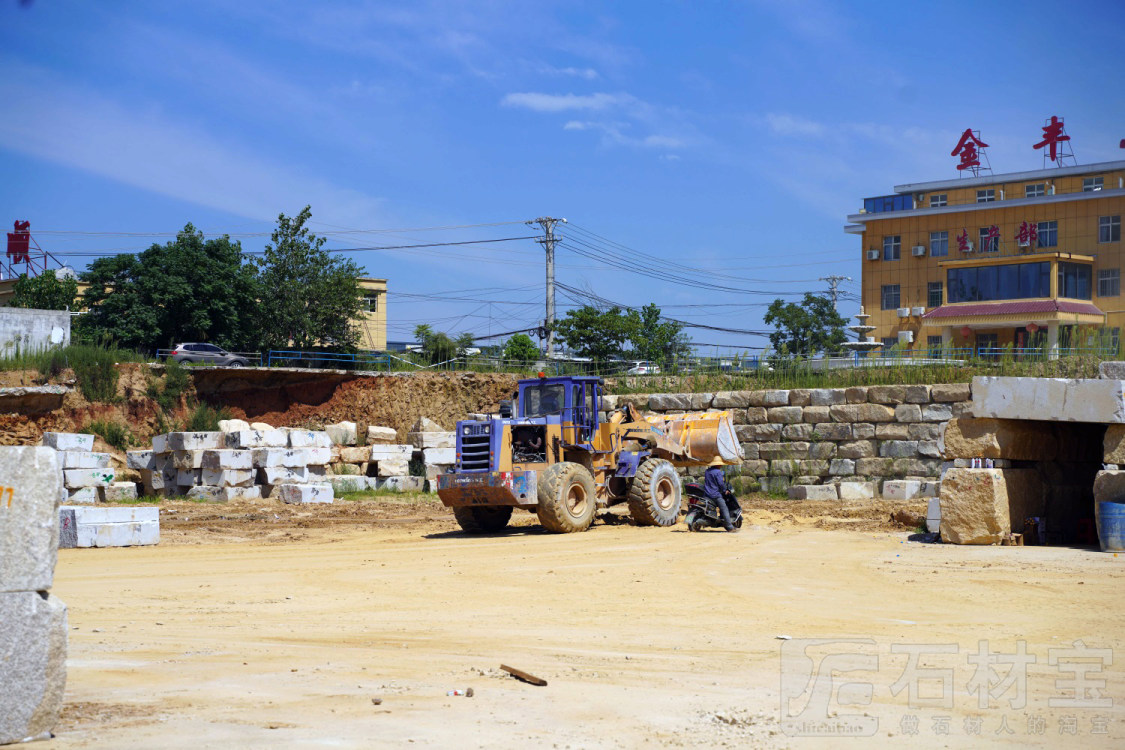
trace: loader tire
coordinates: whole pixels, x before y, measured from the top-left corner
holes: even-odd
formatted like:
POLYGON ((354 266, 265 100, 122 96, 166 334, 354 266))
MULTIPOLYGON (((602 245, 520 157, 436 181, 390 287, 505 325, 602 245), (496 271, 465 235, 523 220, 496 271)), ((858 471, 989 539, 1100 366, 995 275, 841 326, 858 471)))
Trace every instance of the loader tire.
POLYGON ((636 474, 629 489, 628 502, 631 516, 639 525, 672 526, 678 522, 682 502, 680 479, 673 465, 666 460, 650 458, 643 461, 636 474))
POLYGON ((593 521, 596 509, 595 481, 589 471, 582 465, 570 462, 563 462, 548 467, 538 479, 537 514, 541 525, 549 531, 556 533, 573 533, 587 530, 593 521))
POLYGON ((512 506, 485 506, 481 507, 466 506, 453 508, 454 515, 461 528, 466 532, 472 534, 486 533, 500 530, 507 526, 513 511, 512 506))

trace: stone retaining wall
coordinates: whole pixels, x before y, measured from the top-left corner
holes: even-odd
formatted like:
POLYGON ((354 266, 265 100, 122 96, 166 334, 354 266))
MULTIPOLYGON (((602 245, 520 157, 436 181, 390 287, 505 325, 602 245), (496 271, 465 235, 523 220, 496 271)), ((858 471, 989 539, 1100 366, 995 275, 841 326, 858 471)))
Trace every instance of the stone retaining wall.
POLYGON ((834 389, 801 389, 678 394, 604 396, 602 407, 607 412, 629 402, 649 413, 668 414, 706 410, 730 410, 745 456, 740 473, 758 482, 764 491, 784 492, 792 485, 836 484, 842 482, 873 482, 880 491, 885 481, 896 479, 935 479, 941 475, 946 424, 952 419, 971 415, 971 389, 969 384, 869 386, 834 389))

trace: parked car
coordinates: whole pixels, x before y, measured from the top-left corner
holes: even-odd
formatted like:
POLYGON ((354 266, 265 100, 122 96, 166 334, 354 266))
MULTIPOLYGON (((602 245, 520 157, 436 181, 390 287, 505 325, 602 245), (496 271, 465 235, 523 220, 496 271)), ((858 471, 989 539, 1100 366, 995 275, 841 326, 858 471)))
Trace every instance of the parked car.
POLYGON ((626 375, 645 375, 660 374, 660 367, 648 361, 638 361, 633 363, 633 365, 630 369, 626 370, 626 375))
POLYGON ((230 353, 214 345, 203 343, 180 343, 175 346, 169 356, 174 361, 178 363, 199 363, 233 367, 246 367, 250 364, 249 360, 242 356, 230 353))

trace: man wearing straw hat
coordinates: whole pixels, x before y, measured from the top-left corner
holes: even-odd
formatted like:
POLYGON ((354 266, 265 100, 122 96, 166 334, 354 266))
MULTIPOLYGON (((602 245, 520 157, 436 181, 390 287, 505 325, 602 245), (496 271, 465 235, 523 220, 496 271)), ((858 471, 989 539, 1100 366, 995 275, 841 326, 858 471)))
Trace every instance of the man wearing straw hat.
POLYGON ((725 463, 721 457, 716 456, 709 464, 704 477, 704 492, 708 498, 713 499, 718 507, 725 529, 729 532, 738 532, 738 528, 733 525, 730 512, 724 494, 729 491, 729 487, 725 480, 722 467, 725 463))

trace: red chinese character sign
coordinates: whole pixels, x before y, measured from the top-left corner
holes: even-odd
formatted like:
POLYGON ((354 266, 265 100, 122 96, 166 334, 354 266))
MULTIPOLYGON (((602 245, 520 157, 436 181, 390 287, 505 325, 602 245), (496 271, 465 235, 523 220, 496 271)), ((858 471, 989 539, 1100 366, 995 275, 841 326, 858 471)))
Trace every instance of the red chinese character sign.
POLYGON ((967 229, 963 229, 962 233, 956 236, 959 251, 963 253, 971 252, 972 250, 968 237, 967 229))
POLYGON ((14 221, 14 232, 9 232, 7 236, 7 255, 11 263, 27 263, 29 259, 30 239, 30 221, 14 221))
POLYGON ((1032 222, 1022 221, 1015 237, 1019 246, 1031 246, 1036 244, 1038 237, 1037 224, 1032 222))
POLYGON ((1071 140, 1069 135, 1065 135, 1064 123, 1063 119, 1053 115, 1042 128, 1043 133, 1042 140, 1032 146, 1037 150, 1047 147, 1044 153, 1044 166, 1048 159, 1062 166, 1063 160, 1068 158, 1076 164, 1072 150, 1067 142, 1071 140))
MULTIPOLYGON (((960 163, 956 166, 959 171, 970 170, 974 176, 978 175, 981 169, 981 157, 987 158, 981 149, 987 148, 988 144, 984 143, 979 136, 979 131, 974 132, 971 128, 967 128, 964 132, 951 154, 953 156, 960 156, 960 163)), ((984 167, 990 171, 990 167, 984 167)))
POLYGON ((984 251, 995 252, 999 250, 999 244, 1000 234, 998 226, 992 225, 988 227, 983 246, 980 250, 984 251))

